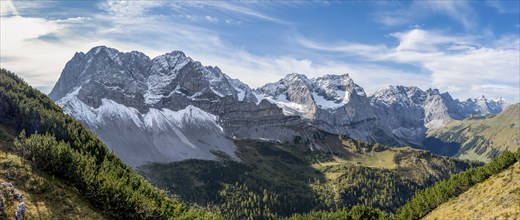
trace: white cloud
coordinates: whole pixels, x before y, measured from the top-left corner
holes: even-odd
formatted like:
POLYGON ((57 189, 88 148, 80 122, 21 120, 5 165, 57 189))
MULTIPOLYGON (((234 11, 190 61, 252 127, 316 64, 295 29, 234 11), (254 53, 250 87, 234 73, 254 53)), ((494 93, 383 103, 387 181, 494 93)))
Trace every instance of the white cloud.
POLYGON ((1 63, 2 67, 20 74, 27 82, 36 87, 40 88, 47 93, 57 80, 64 65, 77 50, 85 50, 98 44, 107 43, 107 41, 97 41, 79 37, 75 37, 67 32, 71 25, 80 21, 84 20, 84 18, 73 18, 65 20, 51 20, 40 18, 31 18, 19 16, 14 16, 6 17, 2 16, 0 22, 2 24, 0 28, 0 45, 1 63), (41 38, 47 36, 55 36, 57 41, 48 41, 41 38), (64 34, 68 35, 62 40, 64 34))
MULTIPOLYGON (((262 12, 258 8, 270 6, 270 2, 260 1, 235 1, 231 2, 223 1, 192 1, 184 2, 171 1, 167 5, 178 13, 191 16, 195 16, 196 11, 201 11, 205 13, 211 13, 217 15, 223 16, 222 20, 228 23, 239 18, 253 18, 267 21, 285 25, 289 25, 290 23, 262 12), (229 19, 229 17, 237 18, 235 19, 229 19), (228 17, 227 22, 224 17, 228 17), (216 11, 221 13, 213 13, 216 11)), ((278 2, 284 4, 286 3, 291 4, 291 2, 278 2)), ((207 15, 197 15, 203 17, 208 16, 207 15)), ((299 4, 297 1, 293 3, 299 4)))
POLYGON ((0 1, 0 16, 7 16, 14 15, 18 15, 17 9, 16 8, 11 0, 7 0, 5 1, 0 1))
POLYGON ((493 0, 489 0, 485 2, 487 3, 487 5, 493 8, 499 12, 500 13, 520 13, 520 3, 517 1, 501 1, 493 0))
MULTIPOLYGON (((374 15, 375 21, 384 25, 389 26, 414 25, 420 20, 431 16, 438 15, 447 16, 459 23, 469 30, 474 29, 477 23, 477 18, 468 1, 416 1, 418 0, 410 2, 406 7, 401 4, 396 8, 392 10, 383 10, 374 15)), ((386 4, 385 7, 389 7, 386 4)))
MULTIPOLYGON (((182 50, 188 55, 206 65, 218 66, 231 77, 237 78, 254 87, 278 80, 287 74, 293 72, 304 73, 311 77, 334 73, 340 74, 348 73, 370 93, 389 84, 415 85, 425 89, 429 87, 436 87, 453 94, 460 99, 483 94, 490 97, 501 95, 517 100, 518 87, 514 85, 520 83, 518 74, 519 66, 519 36, 503 36, 486 47, 478 45, 478 38, 469 36, 454 36, 438 31, 425 30, 418 28, 388 35, 396 39, 397 46, 364 44, 349 42, 334 44, 317 43, 300 36, 293 39, 305 48, 358 57, 367 61, 357 63, 312 57, 304 57, 296 58, 288 55, 274 56, 256 55, 222 40, 218 32, 204 28, 180 23, 174 19, 178 15, 148 15, 150 11, 161 1, 151 4, 145 3, 125 12, 122 3, 99 5, 105 9, 103 14, 92 14, 87 17, 74 17, 62 19, 34 18, 18 16, 1 16, 1 53, 2 67, 7 68, 19 74, 31 84, 46 92, 50 91, 66 62, 78 51, 87 52, 92 46, 105 45, 124 51, 139 50, 152 57, 174 50, 182 50), (410 65, 421 68, 421 73, 404 71, 393 64, 410 65), (127 19, 131 15, 142 15, 132 19, 127 19)), ((208 16, 196 15, 201 19, 223 22, 231 17, 208 16)), ((245 15, 265 20, 266 19, 252 15, 245 15)), ((201 7, 214 7, 204 3, 201 7)), ((228 9, 221 9, 233 13, 238 13, 228 9)))
POLYGON ((326 45, 305 39, 299 41, 302 45, 312 49, 356 55, 375 63, 388 62, 417 66, 430 73, 428 77, 421 78, 421 81, 416 84, 423 88, 427 85, 446 91, 458 98, 463 99, 484 94, 491 97, 504 96, 514 101, 518 101, 520 78, 520 56, 518 52, 520 48, 520 38, 516 36, 506 36, 495 40, 491 46, 486 47, 480 46, 475 41, 475 37, 466 36, 454 37, 438 31, 432 31, 413 29, 409 31, 390 34, 400 43, 392 49, 381 45, 354 44, 350 45, 341 44, 335 45, 326 45))
POLYGON ((145 14, 149 10, 153 8, 163 6, 165 2, 160 0, 150 1, 127 1, 109 0, 99 4, 100 8, 108 12, 110 15, 120 17, 127 18, 136 18, 141 16, 145 14))
POLYGON ((430 31, 426 31, 421 29, 416 28, 411 30, 407 32, 401 32, 390 34, 390 36, 394 37, 399 40, 399 46, 395 49, 398 51, 415 51, 434 52, 439 50, 438 46, 441 45, 451 44, 464 45, 470 44, 472 40, 468 37, 460 37, 448 36, 438 33, 430 31))

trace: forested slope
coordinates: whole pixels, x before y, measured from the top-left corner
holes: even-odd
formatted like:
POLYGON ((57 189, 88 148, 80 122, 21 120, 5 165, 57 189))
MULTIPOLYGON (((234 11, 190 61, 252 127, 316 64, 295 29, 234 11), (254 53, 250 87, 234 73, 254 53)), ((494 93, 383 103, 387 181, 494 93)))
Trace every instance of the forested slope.
MULTIPOLYGON (((67 115, 45 95, 27 85, 24 81, 5 69, 0 69, 0 125, 12 129, 16 133, 21 132, 11 148, 4 148, 8 153, 22 156, 30 165, 33 169, 42 171, 53 178, 57 178, 74 187, 97 209, 101 210, 103 214, 110 218, 125 219, 192 219, 197 218, 210 219, 215 217, 211 214, 187 206, 169 197, 163 192, 158 190, 137 174, 112 153, 90 132, 78 122, 67 115)), ((3 167, 11 165, 3 163, 3 167)))
POLYGON ((64 181, 33 168, 28 161, 15 154, 11 153, 13 149, 13 141, 15 138, 15 131, 0 124, 0 219, 12 219, 16 210, 21 211, 24 206, 26 219, 109 219, 99 210, 92 206, 88 199, 79 193, 76 187, 71 186, 64 181))
POLYGON ((493 219, 497 218, 512 219, 519 218, 520 191, 519 176, 520 150, 514 153, 507 151, 484 166, 476 167, 452 176, 448 179, 437 183, 425 189, 417 191, 414 197, 394 213, 384 213, 379 210, 364 206, 355 206, 350 209, 342 209, 335 211, 315 211, 305 214, 296 214, 288 219, 293 220, 320 220, 331 219, 335 220, 346 219, 393 219, 397 220, 428 219, 493 219))
POLYGON ((481 164, 434 155, 426 151, 409 148, 391 148, 379 145, 371 145, 345 137, 340 137, 323 133, 315 133, 329 144, 337 142, 337 146, 329 152, 311 151, 304 142, 282 143, 274 141, 236 140, 239 162, 223 158, 219 161, 188 160, 166 164, 154 163, 140 167, 140 172, 155 185, 164 187, 184 201, 207 207, 229 219, 277 219, 293 215, 295 213, 305 213, 315 210, 331 211, 349 209, 357 205, 375 208, 388 212, 394 212, 419 190, 462 171, 481 164))

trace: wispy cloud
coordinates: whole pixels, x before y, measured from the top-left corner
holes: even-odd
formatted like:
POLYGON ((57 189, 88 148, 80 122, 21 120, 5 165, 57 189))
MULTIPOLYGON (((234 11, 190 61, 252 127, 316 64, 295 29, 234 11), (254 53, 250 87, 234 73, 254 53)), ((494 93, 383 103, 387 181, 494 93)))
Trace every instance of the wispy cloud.
POLYGON ((397 7, 391 7, 394 9, 387 10, 384 9, 374 14, 375 21, 388 26, 416 25, 421 22, 421 20, 435 15, 442 16, 446 16, 461 24, 465 28, 470 30, 475 28, 478 19, 473 10, 470 6, 468 1, 412 1, 405 6, 399 2, 397 7))
MULTIPOLYGON (((75 52, 88 50, 92 47, 99 45, 105 45, 125 51, 140 50, 153 57, 174 50, 183 50, 189 55, 207 64, 231 67, 228 71, 244 71, 246 75, 254 75, 255 70, 245 67, 258 66, 269 67, 276 62, 285 63, 274 59, 264 59, 256 57, 241 49, 223 42, 217 31, 191 24, 180 22, 176 19, 179 14, 157 13, 151 11, 165 7, 174 12, 179 11, 168 1, 105 1, 96 5, 102 12, 88 13, 88 17, 48 18, 24 16, 19 14, 16 5, 9 1, 2 1, 1 34, 1 66, 21 74, 30 83, 48 93, 58 78, 62 68, 75 52), (252 60, 262 60, 271 64, 262 65, 252 60), (249 63, 241 68, 235 68, 242 62, 249 63), (228 61, 224 63, 222 57, 229 57, 228 61)), ((251 7, 235 6, 225 3, 221 4, 205 2, 193 2, 182 7, 190 7, 191 12, 194 7, 210 7, 219 9, 240 17, 244 16, 267 21, 283 23, 281 21, 261 13, 251 7)), ((228 15, 221 18, 201 13, 196 19, 203 19, 208 22, 221 22, 235 24, 239 21, 233 19, 228 15)), ((26 10, 34 11, 39 7, 45 8, 44 4, 23 5, 26 10)), ((274 71, 263 71, 267 74, 273 74, 274 71)), ((238 77, 240 72, 235 72, 234 76, 238 77)))
POLYGON ((422 84, 449 91, 461 99, 481 93, 491 96, 506 96, 518 101, 520 78, 518 72, 520 68, 520 56, 519 51, 520 40, 518 36, 505 36, 496 40, 490 46, 480 46, 474 36, 454 36, 437 31, 432 31, 417 29, 413 29, 409 31, 394 33, 390 35, 398 41, 398 45, 394 47, 389 47, 382 45, 356 44, 328 44, 313 42, 307 39, 299 40, 302 46, 314 49, 331 52, 339 52, 362 57, 367 60, 378 63, 385 62, 414 65, 419 67, 430 73, 428 78, 422 84), (498 85, 491 88, 490 85, 498 85))
POLYGON ((422 2, 422 0, 420 4, 436 13, 443 14, 447 15, 461 24, 467 29, 474 29, 477 23, 477 18, 473 9, 469 6, 469 2, 463 1, 430 1, 422 2))
POLYGON ((487 5, 493 8, 499 12, 500 13, 520 13, 520 2, 516 1, 501 1, 493 0, 489 0, 485 2, 487 3, 487 5))
POLYGON ((145 14, 149 10, 153 8, 159 7, 164 5, 166 3, 163 1, 119 1, 111 0, 109 1, 102 2, 98 4, 99 8, 104 10, 113 16, 128 18, 134 18, 139 17, 145 14))
MULTIPOLYGON (((281 24, 289 24, 289 23, 280 19, 268 15, 257 10, 253 8, 240 3, 241 2, 236 2, 232 3, 223 1, 192 1, 190 5, 183 2, 182 4, 178 2, 171 2, 170 5, 177 9, 181 8, 192 7, 200 7, 204 8, 207 7, 218 10, 225 13, 230 14, 241 15, 256 18, 281 24)), ((259 2, 247 2, 249 6, 257 4, 262 4, 259 2)))

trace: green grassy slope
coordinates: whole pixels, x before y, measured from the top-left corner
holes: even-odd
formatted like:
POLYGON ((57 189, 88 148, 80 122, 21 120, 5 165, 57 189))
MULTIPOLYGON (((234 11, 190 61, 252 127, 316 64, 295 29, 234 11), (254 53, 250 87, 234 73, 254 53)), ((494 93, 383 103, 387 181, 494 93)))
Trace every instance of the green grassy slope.
POLYGON ((459 196, 439 206, 423 219, 438 219, 520 219, 520 162, 517 162, 505 170, 492 176, 483 182, 477 184, 459 196))
POLYGON ((45 173, 48 177, 55 178, 67 185, 75 187, 82 196, 88 199, 90 204, 111 219, 211 219, 215 218, 213 214, 189 207, 168 196, 163 192, 154 187, 121 161, 117 156, 109 151, 95 135, 90 132, 78 122, 66 114, 46 96, 32 88, 12 73, 4 69, 0 69, 0 123, 3 127, 13 129, 14 133, 22 132, 14 142, 14 149, 8 149, 8 153, 23 157, 34 170, 45 173))
POLYGON ((476 164, 433 155, 429 152, 407 148, 392 148, 369 145, 346 138, 328 134, 319 134, 324 144, 328 143, 330 153, 311 151, 304 141, 296 141, 292 143, 283 143, 242 140, 237 141, 237 155, 243 162, 236 162, 224 159, 220 162, 212 161, 191 160, 165 164, 149 164, 140 168, 140 173, 155 185, 169 190, 184 201, 208 207, 229 219, 277 219, 297 213, 304 213, 313 210, 335 210, 352 207, 358 204, 381 209, 387 211, 394 211, 414 195, 415 191, 462 171, 476 164))
POLYGON ((287 219, 296 220, 336 220, 351 219, 356 220, 360 219, 367 220, 388 220, 393 219, 397 220, 432 219, 518 219, 520 215, 520 167, 520 150, 514 153, 507 151, 483 166, 472 168, 460 173, 453 175, 448 179, 436 183, 428 188, 417 191, 411 200, 399 208, 395 214, 389 214, 383 213, 379 210, 364 206, 355 206, 350 209, 342 209, 335 211, 315 211, 305 214, 296 214, 287 219))
MULTIPOLYGON (((13 141, 15 137, 15 131, 0 124, 0 183, 11 183, 17 191, 21 193, 28 212, 25 218, 32 219, 108 219, 102 212, 91 205, 87 198, 81 195, 76 187, 71 186, 64 181, 34 169, 30 166, 28 161, 13 153, 9 153, 13 147, 13 141)), ((6 203, 5 209, 0 212, 0 219, 11 219, 14 214, 14 210, 19 203, 11 197, 6 203)), ((5 190, 1 193, 6 193, 5 190)))
MULTIPOLYGON (((492 176, 498 174, 503 171, 515 166, 514 164, 520 160, 520 150, 513 152, 506 151, 483 166, 473 168, 458 174, 453 175, 449 179, 441 181, 425 189, 418 191, 411 200, 397 210, 395 217, 397 219, 418 219, 423 218, 438 207, 466 192, 476 185, 485 181, 492 176)), ((489 206, 490 198, 483 198, 475 197, 473 203, 482 203, 489 206)), ((502 183, 508 184, 512 184, 513 189, 518 189, 519 183, 509 178, 502 183)), ((499 213, 503 207, 495 207, 499 208, 494 212, 499 213)))
MULTIPOLYGON (((520 103, 510 106, 503 112, 493 117, 478 118, 472 119, 466 119, 461 121, 455 120, 451 121, 444 128, 428 131, 428 137, 436 138, 445 143, 456 143, 460 149, 456 150, 455 156, 464 159, 474 159, 486 162, 497 156, 502 152, 507 150, 512 151, 516 151, 520 146, 520 103)), ((426 146, 426 149, 442 147, 440 146, 426 146)))

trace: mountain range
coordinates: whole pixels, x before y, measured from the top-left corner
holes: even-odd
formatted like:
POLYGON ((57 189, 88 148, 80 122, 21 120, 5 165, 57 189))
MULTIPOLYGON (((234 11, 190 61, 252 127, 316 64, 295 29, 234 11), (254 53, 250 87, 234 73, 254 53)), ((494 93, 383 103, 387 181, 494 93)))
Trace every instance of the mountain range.
MULTIPOLYGON (((277 82, 253 89, 238 80, 229 78, 216 67, 205 67, 178 51, 151 59, 139 52, 123 53, 107 47, 97 47, 86 53, 77 53, 67 65, 50 96, 57 101, 58 105, 7 70, 0 70, 0 151, 8 156, 1 161, 0 172, 8 175, 1 181, 11 181, 0 192, 5 200, 0 200, 0 216, 14 215, 58 217, 87 214, 101 218, 172 218, 281 219, 291 216, 295 219, 338 218, 332 216, 358 216, 352 219, 419 219, 435 208, 518 160, 518 153, 502 152, 518 150, 518 104, 508 106, 503 100, 471 99, 461 102, 435 89, 423 91, 415 87, 391 86, 369 95, 347 75, 331 75, 310 79, 301 74, 290 74, 277 82), (75 202, 44 200, 45 206, 37 199, 64 194, 75 202), (430 152, 463 158, 484 160, 486 164, 436 155, 430 152), (67 214, 59 210, 80 203, 80 210, 67 214), (14 194, 23 193, 24 200, 9 198, 14 186, 14 194), (196 208, 187 208, 183 203, 195 204, 196 208), (427 150, 413 149, 402 145, 409 145, 427 150), (172 197, 155 187, 166 190, 172 197)), ((515 207, 501 201, 500 206, 515 207)))
POLYGON ((316 129, 339 135, 343 135, 370 143, 379 143, 392 146, 406 146, 423 147, 429 129, 441 128, 449 121, 499 113, 509 104, 502 99, 492 100, 483 97, 460 101, 436 89, 422 90, 416 87, 392 86, 379 90, 370 96, 348 75, 330 75, 309 79, 305 75, 293 73, 276 82, 254 89, 237 79, 231 79, 217 67, 205 66, 187 56, 182 51, 174 51, 151 59, 143 53, 134 51, 127 53, 103 46, 98 46, 85 53, 77 52, 65 66, 58 81, 49 96, 63 107, 64 111, 83 123, 127 163, 135 167, 148 162, 167 162, 188 159, 217 159, 218 152, 222 152, 237 160, 235 153, 236 146, 233 140, 244 139, 272 140, 283 142, 301 138, 308 142, 309 149, 326 150, 327 146, 320 146, 312 135, 316 129))

